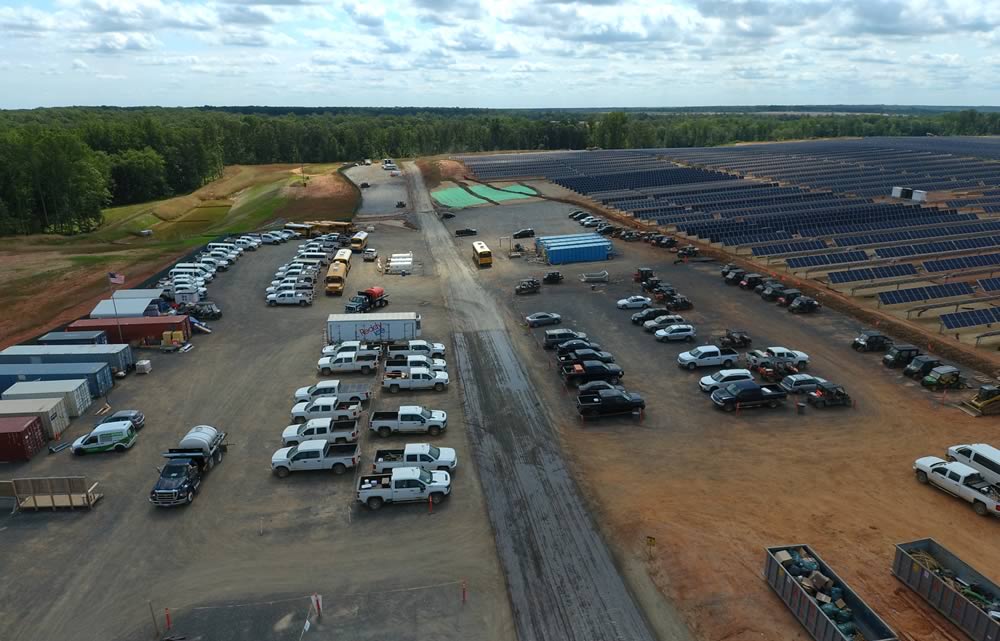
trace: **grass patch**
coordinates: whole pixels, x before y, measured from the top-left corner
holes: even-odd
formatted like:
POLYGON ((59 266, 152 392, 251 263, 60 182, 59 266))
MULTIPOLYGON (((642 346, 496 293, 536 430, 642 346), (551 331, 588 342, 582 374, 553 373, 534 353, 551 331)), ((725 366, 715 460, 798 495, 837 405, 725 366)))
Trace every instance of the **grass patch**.
POLYGON ((104 254, 91 254, 89 255, 76 255, 68 257, 70 262, 75 266, 91 266, 100 265, 122 260, 121 256, 108 255, 104 254))

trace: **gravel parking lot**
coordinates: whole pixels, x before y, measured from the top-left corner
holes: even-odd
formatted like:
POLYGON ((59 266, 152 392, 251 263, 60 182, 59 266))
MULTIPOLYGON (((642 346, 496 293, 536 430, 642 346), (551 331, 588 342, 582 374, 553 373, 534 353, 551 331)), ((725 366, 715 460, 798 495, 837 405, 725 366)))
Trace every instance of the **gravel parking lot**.
POLYGON ((407 189, 406 179, 404 175, 392 176, 390 172, 382 169, 380 159, 373 159, 373 165, 360 165, 346 169, 344 173, 349 179, 360 187, 363 182, 367 182, 370 186, 362 189, 362 203, 358 211, 359 215, 397 214, 411 211, 407 189), (400 201, 406 203, 406 207, 397 209, 396 205, 400 201))
MULTIPOLYGON (((224 312, 212 335, 195 337, 195 349, 185 354, 141 353, 153 361, 153 374, 143 377, 132 375, 117 385, 109 400, 116 409, 136 407, 146 412, 147 426, 128 453, 72 457, 69 452, 36 456, 32 463, 0 467, 3 478, 80 474, 99 483, 105 497, 92 512, 26 513, 0 519, 0 538, 7 553, 0 557, 0 570, 8 578, 0 589, 0 639, 135 639, 152 637, 150 603, 162 627, 164 608, 170 608, 175 634, 208 639, 299 639, 309 606, 308 594, 324 595, 324 615, 310 630, 310 639, 513 639, 511 617, 475 468, 470 461, 460 389, 376 398, 371 407, 385 408, 412 401, 449 411, 449 430, 433 442, 457 448, 460 463, 452 495, 429 515, 427 505, 388 506, 375 514, 355 504, 353 477, 298 473, 282 481, 270 473, 270 456, 280 445, 280 431, 288 422, 294 388, 317 381, 316 369, 327 313, 343 311, 343 299, 318 296, 313 307, 266 308, 262 293, 276 267, 296 251, 292 243, 251 253, 209 287, 224 312), (208 475, 195 502, 188 508, 158 509, 146 502, 164 452, 191 426, 205 422, 229 431, 230 450, 222 465, 208 475), (462 603, 462 581, 467 587, 467 602, 462 603)), ((454 354, 439 285, 433 276, 383 277, 357 256, 348 280, 349 290, 384 284, 391 297, 390 311, 417 310, 424 316, 424 338, 443 341, 454 354)), ((379 224, 371 243, 384 252, 411 250, 424 261, 430 255, 418 232, 379 224)), ((362 470, 370 466, 373 449, 425 439, 377 439, 362 435, 362 470)), ((85 433, 89 421, 77 418, 66 439, 85 433)), ((377 380, 354 375, 341 377, 350 382, 377 380)))

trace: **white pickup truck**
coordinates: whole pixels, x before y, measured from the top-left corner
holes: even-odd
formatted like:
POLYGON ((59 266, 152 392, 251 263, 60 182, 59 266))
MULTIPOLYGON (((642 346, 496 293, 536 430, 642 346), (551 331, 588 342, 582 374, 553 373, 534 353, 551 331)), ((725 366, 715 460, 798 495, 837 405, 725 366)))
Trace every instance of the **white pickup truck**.
POLYGON ((386 353, 389 358, 401 355, 406 356, 419 355, 426 356, 430 358, 444 358, 446 349, 444 345, 440 343, 433 343, 423 340, 410 340, 388 345, 386 349, 386 353))
POLYGON ((447 428, 447 412, 440 410, 433 410, 418 406, 401 406, 397 411, 372 412, 369 425, 370 430, 382 437, 387 437, 394 433, 427 433, 433 436, 437 436, 447 428))
POLYGON ((372 396, 371 386, 366 384, 343 384, 338 380, 329 380, 319 382, 314 385, 298 388, 293 396, 296 401, 306 401, 321 396, 337 396, 344 400, 358 403, 369 400, 372 396))
POLYGON ((431 358, 424 356, 396 356, 387 360, 385 366, 385 373, 394 372, 409 373, 414 368, 423 368, 431 370, 433 372, 447 372, 447 362, 443 359, 435 358, 431 358))
POLYGON ((317 363, 317 370, 323 375, 329 375, 333 373, 350 372, 357 372, 368 375, 378 368, 378 356, 376 352, 368 354, 355 352, 348 352, 338 355, 321 357, 317 363))
POLYGON ((698 367, 720 366, 729 370, 739 359, 739 353, 731 348, 712 345, 702 345, 689 351, 680 353, 677 359, 678 366, 686 369, 693 370, 698 367))
POLYGON ((437 447, 428 443, 407 444, 403 449, 384 449, 376 450, 373 465, 372 472, 376 474, 389 473, 392 469, 402 467, 418 467, 430 471, 451 471, 457 467, 457 454, 453 448, 443 447, 437 447))
POLYGON ((291 418, 294 423, 304 423, 309 420, 320 418, 329 418, 337 421, 348 420, 357 420, 361 412, 361 405, 355 402, 347 401, 341 401, 335 396, 321 396, 308 401, 302 401, 294 405, 291 411, 291 418))
POLYGON ((338 444, 356 442, 359 436, 358 420, 350 420, 336 421, 329 418, 315 418, 300 424, 288 425, 282 432, 282 441, 284 446, 293 446, 308 440, 322 440, 338 444))
POLYGON ((991 515, 1000 517, 1000 486, 989 484, 978 471, 961 462, 948 462, 935 456, 928 456, 916 460, 913 466, 917 480, 921 483, 930 484, 952 495, 971 503, 975 512, 982 516, 991 515))
POLYGON ((755 350, 747 352, 746 356, 749 367, 752 369, 762 366, 769 367, 778 364, 789 364, 793 365, 799 369, 805 368, 809 363, 809 357, 806 353, 777 346, 773 346, 762 350, 755 350))
POLYGON ((359 461, 359 445, 355 444, 338 445, 330 443, 324 440, 307 440, 296 446, 280 448, 272 456, 272 470, 279 478, 286 478, 291 472, 321 470, 331 470, 335 474, 339 475, 356 466, 359 461))
POLYGON ((416 467, 393 468, 390 474, 362 476, 358 482, 357 501, 376 511, 386 503, 421 502, 439 503, 451 492, 451 478, 449 472, 439 471, 429 471, 416 467))
POLYGON ((340 343, 326 346, 322 350, 322 356, 334 356, 348 353, 369 354, 373 354, 377 356, 381 355, 381 346, 377 344, 367 344, 360 341, 345 341, 340 343))
POLYGON ((396 393, 402 390, 425 390, 444 391, 449 385, 449 375, 445 372, 433 372, 426 368, 411 368, 410 373, 394 372, 386 372, 381 385, 392 393, 396 393))

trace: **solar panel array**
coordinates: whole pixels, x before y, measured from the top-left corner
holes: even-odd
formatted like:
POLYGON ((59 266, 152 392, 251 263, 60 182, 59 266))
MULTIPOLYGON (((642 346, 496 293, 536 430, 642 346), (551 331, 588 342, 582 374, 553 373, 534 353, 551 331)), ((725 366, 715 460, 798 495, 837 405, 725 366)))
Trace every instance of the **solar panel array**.
POLYGON ((830 272, 827 275, 831 283, 836 284, 841 284, 862 281, 867 281, 909 276, 917 274, 915 266, 909 263, 902 264, 870 268, 851 269, 842 271, 830 272))
POLYGON ((931 300, 936 299, 971 295, 973 291, 968 283, 962 282, 931 286, 903 289, 878 293, 878 297, 882 305, 893 305, 931 300))
POLYGON ((980 237, 963 239, 952 241, 942 241, 913 245, 906 245, 878 248, 874 251, 880 258, 889 258, 937 253, 944 253, 975 250, 1000 246, 1000 236, 986 236, 980 237))
POLYGON ((945 328, 952 330, 991 324, 1000 322, 1000 309, 996 308, 986 308, 988 309, 974 310, 943 314, 939 318, 945 328))
POLYGON ((922 229, 902 230, 890 232, 835 238, 834 243, 841 247, 851 247, 863 245, 932 238, 941 238, 949 236, 996 231, 1000 231, 1000 221, 987 221, 960 225, 952 225, 922 229))
POLYGON ((752 254, 755 256, 762 256, 777 255, 828 248, 826 244, 823 240, 809 240, 805 241, 800 241, 752 247, 752 254))
POLYGON ((868 254, 862 251, 854 251, 835 254, 824 254, 792 258, 786 261, 786 265, 791 268, 812 267, 854 262, 863 262, 869 260, 868 254))
POLYGON ((977 282, 978 286, 984 291, 996 291, 1000 290, 1000 278, 989 278, 985 279, 979 279, 977 282))
POLYGON ((957 257, 953 258, 947 258, 936 260, 924 261, 922 265, 925 271, 930 272, 957 271, 955 270, 990 267, 1000 265, 1000 254, 985 254, 981 255, 957 257))

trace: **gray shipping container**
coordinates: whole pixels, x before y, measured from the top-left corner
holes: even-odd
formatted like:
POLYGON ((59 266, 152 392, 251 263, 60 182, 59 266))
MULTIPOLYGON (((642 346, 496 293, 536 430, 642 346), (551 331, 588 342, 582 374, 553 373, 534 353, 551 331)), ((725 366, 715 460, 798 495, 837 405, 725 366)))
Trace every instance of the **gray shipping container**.
POLYGON ((766 547, 765 577, 769 585, 783 601, 814 639, 818 641, 853 641, 853 637, 845 636, 831 619, 820 609, 820 605, 799 583, 777 559, 775 555, 781 551, 790 551, 802 548, 817 562, 821 572, 843 590, 843 599, 852 611, 854 623, 867 641, 896 641, 896 635, 876 613, 805 544, 766 547))
POLYGON ((48 439, 53 439, 60 435, 69 425, 69 418, 62 398, 47 398, 39 399, 0 400, 0 416, 37 416, 41 419, 44 431, 48 439))
POLYGON ((92 403, 89 387, 86 378, 68 380, 18 382, 2 393, 2 400, 49 398, 63 398, 67 414, 70 418, 82 416, 92 403))
POLYGON ((106 395, 111 389, 114 383, 110 367, 105 362, 91 363, 19 364, 0 364, 0 392, 4 391, 16 383, 22 381, 87 379, 90 393, 92 398, 96 398, 106 395))
POLYGON ((892 570, 895 576, 957 626, 974 641, 1000 641, 1000 621, 991 618, 988 613, 978 607, 969 599, 916 559, 913 554, 927 553, 945 570, 959 582, 977 585, 992 594, 994 598, 1000 598, 1000 587, 977 571, 932 539, 921 539, 915 541, 897 544, 892 570))
POLYGON ((105 362, 114 370, 125 372, 134 367, 134 359, 131 348, 128 344, 103 344, 101 345, 19 345, 10 347, 0 351, 0 363, 66 363, 105 362))
POLYGON ((43 345, 61 345, 76 344, 80 345, 91 344, 108 344, 107 336, 104 330, 94 330, 92 331, 75 331, 51 332, 42 336, 37 339, 37 343, 43 345))

